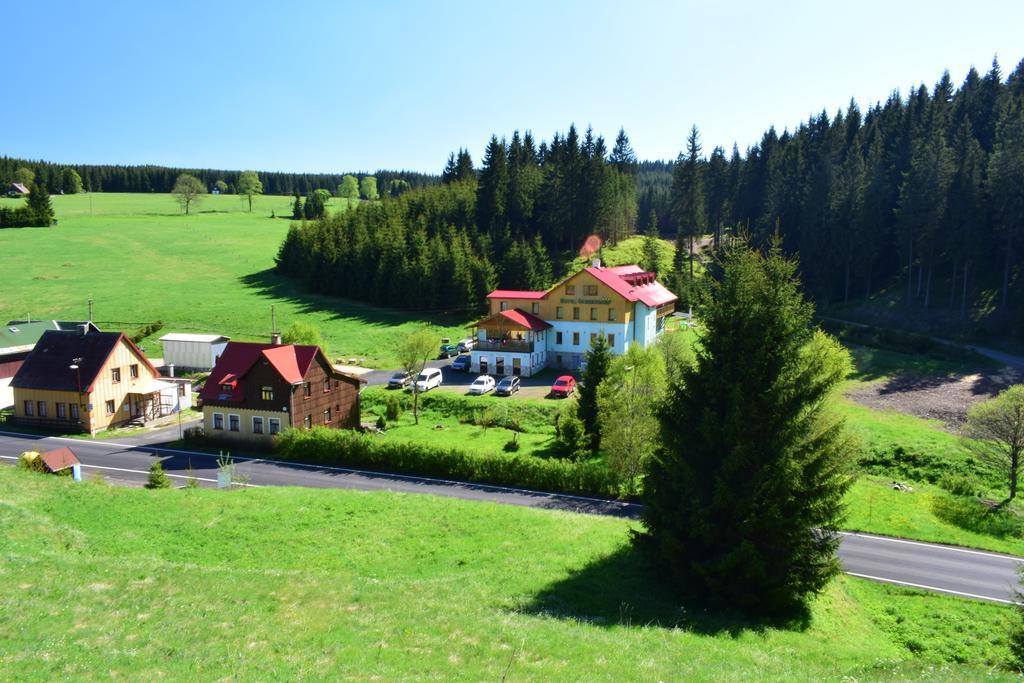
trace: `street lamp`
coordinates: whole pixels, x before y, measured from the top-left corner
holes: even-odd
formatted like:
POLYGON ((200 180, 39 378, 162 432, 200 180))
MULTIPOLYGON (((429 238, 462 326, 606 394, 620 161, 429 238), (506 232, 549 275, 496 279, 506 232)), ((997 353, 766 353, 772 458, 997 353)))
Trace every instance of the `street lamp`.
POLYGON ((72 364, 68 368, 75 371, 78 394, 78 420, 80 425, 82 421, 81 413, 82 411, 81 397, 82 393, 81 389, 80 370, 80 364, 84 359, 81 357, 71 359, 73 360, 72 364))

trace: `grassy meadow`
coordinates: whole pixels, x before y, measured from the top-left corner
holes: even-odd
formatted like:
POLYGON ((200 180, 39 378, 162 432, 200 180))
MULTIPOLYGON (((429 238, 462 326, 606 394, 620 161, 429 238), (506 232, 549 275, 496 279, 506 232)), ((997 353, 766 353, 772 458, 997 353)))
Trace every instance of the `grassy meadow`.
MULTIPOLYGON (((258 197, 250 214, 246 203, 237 195, 207 195, 186 217, 170 194, 93 193, 52 197, 58 224, 51 228, 0 229, 0 269, 7 273, 0 302, 0 320, 32 318, 85 318, 88 298, 94 299, 94 320, 104 329, 133 333, 144 325, 162 319, 165 328, 142 342, 149 355, 160 356, 158 337, 170 331, 221 333, 238 340, 265 340, 270 333, 271 305, 275 305, 279 330, 299 318, 319 326, 334 356, 362 359, 371 367, 395 368, 394 348, 400 335, 420 322, 419 316, 306 293, 297 284, 273 274, 274 257, 291 221, 281 217, 290 217, 292 197, 258 197)), ((438 336, 462 337, 468 321, 433 321, 438 336)), ((329 211, 345 210, 348 200, 331 199, 329 211)), ((0 199, 0 205, 20 205, 21 199, 0 199)))
POLYGON ((810 625, 774 626, 708 616, 679 604, 628 544, 629 521, 415 495, 279 488, 237 490, 145 490, 71 481, 0 467, 0 668, 10 680, 133 678, 268 680, 296 679, 607 680, 835 680, 1012 678, 998 667, 1007 658, 1006 633, 1014 612, 1008 608, 841 577, 814 603, 810 625))

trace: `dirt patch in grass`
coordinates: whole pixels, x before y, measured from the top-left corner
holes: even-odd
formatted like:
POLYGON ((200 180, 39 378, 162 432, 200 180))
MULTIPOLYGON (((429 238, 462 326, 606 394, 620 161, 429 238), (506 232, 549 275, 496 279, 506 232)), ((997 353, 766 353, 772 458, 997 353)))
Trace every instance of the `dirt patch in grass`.
POLYGON ((1011 385, 1024 381, 1024 377, 1018 372, 1008 368, 998 370, 977 372, 972 374, 902 374, 854 386, 846 394, 851 400, 873 409, 894 410, 898 412, 941 421, 947 431, 958 432, 970 407, 979 401, 989 398, 1011 385))

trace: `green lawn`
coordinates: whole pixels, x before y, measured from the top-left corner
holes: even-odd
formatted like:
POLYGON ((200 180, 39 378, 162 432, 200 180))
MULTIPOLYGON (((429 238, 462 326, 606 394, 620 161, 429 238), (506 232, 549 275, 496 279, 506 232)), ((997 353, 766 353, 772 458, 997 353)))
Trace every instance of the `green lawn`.
MULTIPOLYGON (((994 511, 982 504, 976 496, 954 496, 936 485, 945 477, 965 477, 973 481, 975 490, 991 501, 1002 501, 1008 494, 1008 487, 1003 477, 978 463, 956 435, 946 430, 942 423, 897 412, 872 409, 840 396, 833 406, 846 420, 848 428, 860 443, 861 477, 848 496, 849 512, 846 528, 902 537, 962 545, 1024 555, 1024 506, 1014 502, 1006 506, 1005 512, 994 511), (915 490, 911 493, 893 490, 892 481, 909 483, 915 490)), ((953 361, 912 355, 881 349, 853 346, 851 350, 856 367, 845 388, 854 389, 863 383, 881 381, 898 376, 929 378, 972 374, 993 367, 985 358, 953 361)))
POLYGON ((974 503, 969 499, 954 497, 938 487, 923 483, 914 483, 911 491, 900 491, 893 488, 891 478, 875 476, 862 476, 848 494, 849 513, 844 528, 852 530, 983 549, 1024 556, 1024 538, 1006 533, 985 533, 971 528, 972 518, 965 519, 958 511, 957 502, 962 505, 974 503))
MULTIPOLYGON (((85 318, 88 298, 94 299, 94 319, 105 329, 134 333, 140 326, 161 319, 165 327, 143 343, 148 354, 158 356, 163 352, 155 339, 170 331, 218 332, 240 340, 266 340, 271 326, 271 305, 276 305, 277 323, 281 330, 298 318, 319 326, 334 356, 365 358, 367 366, 396 367, 395 345, 402 334, 420 322, 417 316, 305 293, 299 285, 273 274, 273 259, 291 221, 269 215, 290 216, 292 197, 258 197, 250 214, 238 195, 208 196, 185 217, 170 194, 92 193, 52 197, 59 223, 53 229, 0 229, 0 267, 6 274, 0 305, 0 322, 15 318, 85 318)), ((464 337, 466 321, 435 321, 437 336, 464 337)), ((343 200, 331 199, 329 210, 345 210, 343 200)), ((16 205, 23 200, 0 199, 0 205, 16 205)))
POLYGON ((374 387, 363 390, 362 396, 363 422, 376 422, 378 416, 385 415, 385 403, 390 397, 400 400, 405 407, 398 422, 389 423, 385 432, 380 438, 408 441, 444 448, 456 447, 461 450, 485 453, 501 453, 506 443, 515 438, 519 445, 519 454, 552 457, 555 446, 554 418, 567 402, 515 397, 499 397, 492 394, 481 396, 469 396, 462 393, 445 394, 436 391, 421 395, 422 406, 418 426, 411 409, 411 394, 374 387), (503 426, 515 423, 517 431, 503 426))
POLYGON ((804 629, 755 625, 683 609, 627 544, 628 521, 424 496, 330 490, 266 488, 226 492, 206 489, 151 491, 72 482, 4 467, 0 472, 0 665, 8 680, 131 678, 281 680, 287 679, 626 680, 834 680, 1011 678, 995 666, 1005 661, 1011 608, 841 578, 813 606, 812 622, 804 629))

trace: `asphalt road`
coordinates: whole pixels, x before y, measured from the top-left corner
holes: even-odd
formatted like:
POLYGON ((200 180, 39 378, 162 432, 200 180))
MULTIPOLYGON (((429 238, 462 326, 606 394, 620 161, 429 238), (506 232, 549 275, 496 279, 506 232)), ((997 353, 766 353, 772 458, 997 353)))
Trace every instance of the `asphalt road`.
MULTIPOLYGON (((1008 603, 1014 601, 1018 569, 1024 558, 941 545, 863 534, 843 533, 839 554, 845 572, 853 576, 981 600, 1008 603)), ((284 462, 265 458, 234 455, 236 470, 242 482, 252 486, 282 485, 431 494, 473 500, 636 519, 641 508, 637 505, 606 500, 426 478, 284 462)), ((203 486, 216 486, 217 474, 216 456, 206 453, 162 448, 158 443, 176 438, 177 426, 138 437, 123 438, 113 442, 35 436, 0 432, 0 462, 12 465, 23 450, 44 450, 68 445, 80 459, 88 476, 99 472, 109 480, 138 485, 145 482, 152 459, 158 458, 173 481, 184 483, 190 470, 203 486)))

